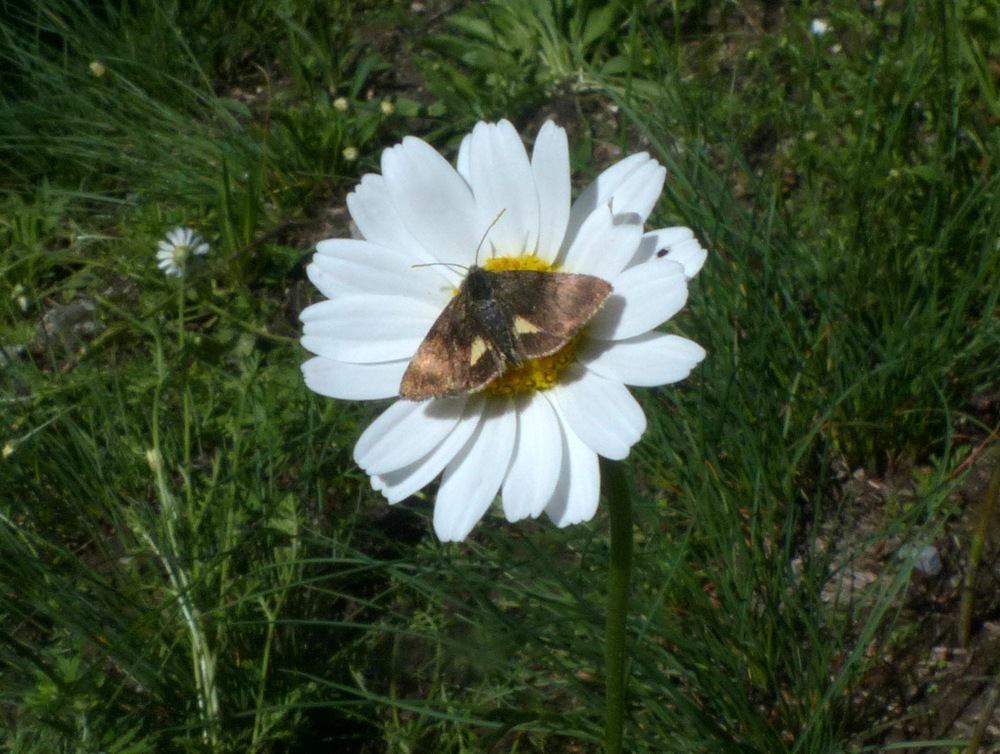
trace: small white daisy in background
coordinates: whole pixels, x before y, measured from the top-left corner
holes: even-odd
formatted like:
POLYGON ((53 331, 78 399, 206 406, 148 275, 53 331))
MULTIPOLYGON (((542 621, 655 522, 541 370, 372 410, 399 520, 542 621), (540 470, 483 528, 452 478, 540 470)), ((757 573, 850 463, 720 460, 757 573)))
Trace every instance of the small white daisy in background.
POLYGON ((645 153, 629 156, 599 175, 572 205, 568 143, 565 131, 549 121, 540 128, 530 159, 513 125, 479 123, 461 144, 454 168, 428 144, 412 136, 382 153, 382 175, 365 175, 346 203, 362 238, 320 241, 307 275, 327 299, 303 310, 303 344, 315 356, 302 366, 307 386, 321 394, 350 401, 397 398, 404 373, 416 351, 475 264, 486 270, 530 270, 588 274, 610 282, 613 291, 582 331, 557 352, 510 369, 477 392, 417 401, 398 400, 362 433, 353 455, 391 505, 406 499, 442 475, 434 510, 434 530, 442 541, 464 540, 500 492, 504 515, 511 522, 545 513, 560 527, 592 519, 600 496, 599 456, 623 460, 646 429, 645 414, 626 386, 658 386, 684 379, 706 352, 691 340, 655 330, 685 306, 688 280, 702 267, 707 255, 688 228, 670 228, 643 233, 643 225, 658 199, 667 174, 663 166, 645 153))
POLYGON ((203 256, 208 253, 210 246, 192 230, 187 228, 176 228, 167 233, 166 238, 158 242, 158 250, 156 255, 158 262, 158 267, 169 276, 182 276, 194 257, 203 256))
POLYGON ((27 313, 31 307, 31 303, 28 294, 28 290, 24 284, 19 283, 12 289, 12 298, 17 304, 22 313, 27 313))
POLYGON ((826 34, 831 30, 831 26, 826 20, 817 18, 812 21, 810 29, 812 34, 815 36, 822 36, 826 34))

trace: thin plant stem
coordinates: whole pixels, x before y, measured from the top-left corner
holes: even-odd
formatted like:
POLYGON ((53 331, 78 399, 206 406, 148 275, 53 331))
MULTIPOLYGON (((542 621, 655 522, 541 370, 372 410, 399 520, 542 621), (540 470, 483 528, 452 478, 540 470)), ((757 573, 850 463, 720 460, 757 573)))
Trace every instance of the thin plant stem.
MULTIPOLYGON (((251 741, 253 750, 261 744, 267 725, 264 718, 265 700, 272 648, 275 636, 276 620, 279 609, 271 610, 263 597, 258 597, 258 604, 267 621, 266 634, 261 660, 261 666, 258 676, 254 721, 251 741)), ((284 596, 279 595, 279 605, 284 596)))
POLYGON ((178 331, 177 336, 178 348, 182 353, 184 344, 185 314, 185 290, 184 277, 182 273, 179 280, 178 291, 178 316, 177 323, 178 331))
POLYGON ((205 302, 204 306, 226 320, 226 322, 240 328, 245 331, 274 342, 292 345, 299 343, 298 338, 284 336, 272 333, 266 329, 240 319, 225 309, 209 302, 205 302))
POLYGON ((959 616, 959 646, 967 647, 971 638, 975 598, 975 585, 977 580, 979 567, 983 556, 984 547, 992 529, 997 509, 1000 504, 1000 461, 993 472, 986 496, 980 508, 977 526, 972 539, 966 578, 961 597, 959 616))
POLYGON ((626 704, 627 621, 633 551, 633 535, 631 490, 623 464, 602 460, 602 479, 610 520, 610 559, 608 581, 605 668, 606 695, 605 746, 607 754, 621 754, 623 745, 623 732, 626 704))
MULTIPOLYGON (((165 535, 163 547, 143 525, 137 531, 160 561, 174 589, 183 619, 189 632, 193 673, 198 696, 198 705, 203 724, 202 737, 204 742, 214 747, 219 743, 217 732, 221 711, 215 677, 215 658, 211 651, 201 616, 191 598, 191 579, 181 564, 181 549, 176 534, 177 502, 167 483, 160 443, 159 421, 161 392, 166 373, 162 344, 157 336, 155 358, 158 376, 152 411, 153 448, 147 455, 154 477, 160 501, 165 535)), ((183 286, 179 300, 179 319, 183 323, 183 286)), ((183 328, 178 335, 179 345, 183 346, 183 328)))

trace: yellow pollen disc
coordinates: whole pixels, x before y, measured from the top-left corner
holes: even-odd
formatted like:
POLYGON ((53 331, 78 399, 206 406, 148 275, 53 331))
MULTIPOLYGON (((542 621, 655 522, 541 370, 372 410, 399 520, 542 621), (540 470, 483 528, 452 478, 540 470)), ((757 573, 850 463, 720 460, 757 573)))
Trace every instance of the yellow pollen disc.
POLYGON ((507 397, 522 393, 529 393, 549 389, 557 384, 562 373, 575 359, 583 334, 579 333, 562 348, 549 356, 527 360, 518 367, 510 369, 487 385, 483 392, 486 396, 497 397, 507 397))
POLYGON ((531 270, 548 272, 553 270, 553 266, 534 255, 523 255, 515 257, 501 257, 488 259, 483 263, 482 268, 490 271, 531 270))

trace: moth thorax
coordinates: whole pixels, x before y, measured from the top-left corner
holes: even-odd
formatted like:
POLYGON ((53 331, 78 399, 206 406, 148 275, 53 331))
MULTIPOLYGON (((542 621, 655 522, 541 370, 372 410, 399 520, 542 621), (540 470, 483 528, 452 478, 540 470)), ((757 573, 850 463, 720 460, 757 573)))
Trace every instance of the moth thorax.
POLYGON ((482 268, 473 265, 469 270, 466 276, 463 286, 469 297, 474 301, 484 301, 488 300, 492 297, 493 293, 488 276, 482 268))
POLYGON ((492 298, 477 299, 473 298, 470 304, 471 313, 481 333, 487 336, 508 363, 514 366, 520 365, 523 359, 523 354, 511 320, 511 314, 502 303, 492 298))

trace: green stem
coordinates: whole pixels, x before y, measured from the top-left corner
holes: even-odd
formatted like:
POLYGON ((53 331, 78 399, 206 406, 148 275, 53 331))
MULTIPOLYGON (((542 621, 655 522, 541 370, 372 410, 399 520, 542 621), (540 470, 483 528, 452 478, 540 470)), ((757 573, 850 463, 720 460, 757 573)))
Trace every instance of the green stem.
POLYGON ((623 464, 601 459, 603 488, 610 516, 610 558, 608 582, 606 639, 606 699, 605 742, 607 754, 621 754, 623 745, 623 730, 626 706, 626 678, 625 674, 627 626, 633 547, 633 532, 631 490, 623 464))
POLYGON ((185 282, 182 274, 178 282, 178 298, 177 305, 178 309, 177 318, 177 329, 178 327, 177 337, 178 347, 181 352, 183 352, 185 328, 185 282))
POLYGON ((270 340, 275 342, 287 344, 297 344, 300 339, 291 337, 274 334, 270 332, 266 329, 252 324, 243 320, 220 307, 209 302, 205 302, 204 306, 226 320, 228 323, 240 328, 245 331, 270 340))
POLYGON ((980 508, 977 526, 972 539, 965 582, 961 596, 959 622, 959 646, 964 648, 968 647, 971 637, 975 597, 975 587, 978 575, 978 571, 983 555, 984 547, 993 529, 997 509, 1000 505, 1000 464, 998 464, 991 477, 986 497, 980 508))

